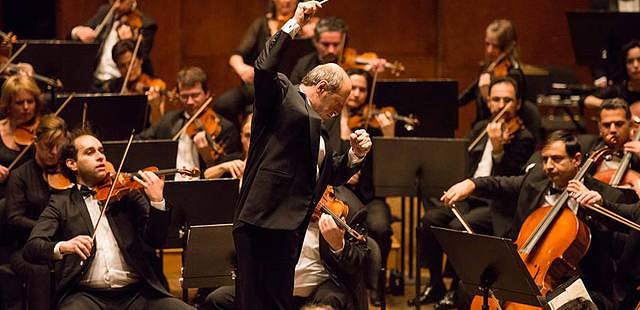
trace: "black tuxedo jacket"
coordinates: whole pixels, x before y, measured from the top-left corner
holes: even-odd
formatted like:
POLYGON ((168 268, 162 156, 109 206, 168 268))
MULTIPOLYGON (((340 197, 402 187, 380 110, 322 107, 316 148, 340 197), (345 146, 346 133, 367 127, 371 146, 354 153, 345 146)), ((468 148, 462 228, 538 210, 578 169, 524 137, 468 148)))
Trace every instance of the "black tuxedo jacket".
MULTIPOLYGON (((153 68, 151 62, 150 53, 153 46, 154 39, 158 28, 155 20, 143 14, 141 18, 142 20, 142 25, 141 32, 143 36, 143 39, 140 46, 140 55, 142 55, 143 62, 143 66, 142 68, 143 72, 153 76, 153 68)), ((112 6, 108 4, 101 5, 95 15, 89 19, 85 25, 95 29, 102 21, 112 6)), ((113 25, 114 20, 107 22, 104 28, 96 39, 96 43, 100 45, 99 51, 102 51, 104 42, 113 25)))
MULTIPOLYGON (((158 210, 150 206, 144 195, 138 192, 131 192, 121 200, 111 204, 105 214, 125 261, 143 281, 161 294, 171 296, 164 287, 159 277, 154 271, 151 263, 156 260, 155 249, 163 246, 165 241, 170 220, 170 212, 158 210)), ((69 240, 79 235, 92 235, 93 225, 88 210, 82 196, 77 188, 74 188, 52 195, 49 204, 42 213, 32 231, 23 253, 25 259, 33 263, 42 264, 54 263, 52 258, 56 242, 69 240)), ((81 266, 81 260, 79 255, 65 255, 61 261, 55 261, 57 283, 56 292, 61 299, 76 287, 93 260, 93 255, 81 266)), ((170 209, 168 202, 166 208, 170 209)))
POLYGON ((305 95, 282 74, 276 72, 279 54, 292 38, 286 33, 280 30, 267 43, 255 64, 255 80, 256 98, 252 124, 251 143, 236 212, 236 228, 243 223, 270 229, 295 230, 308 220, 315 204, 321 196, 327 184, 339 185, 347 181, 358 167, 349 167, 349 160, 346 154, 339 155, 332 152, 328 137, 324 135, 326 154, 316 181, 316 171, 321 131, 321 119, 306 101, 305 95))

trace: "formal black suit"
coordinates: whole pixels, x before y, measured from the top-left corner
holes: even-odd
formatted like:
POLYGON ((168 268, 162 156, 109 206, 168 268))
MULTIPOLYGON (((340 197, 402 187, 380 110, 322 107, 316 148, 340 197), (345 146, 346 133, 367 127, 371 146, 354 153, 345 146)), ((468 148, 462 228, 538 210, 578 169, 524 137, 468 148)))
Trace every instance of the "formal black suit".
MULTIPOLYGON (((514 217, 511 234, 514 241, 526 217, 540 207, 551 185, 540 164, 539 163, 524 175, 512 177, 485 177, 472 179, 476 186, 474 194, 483 197, 489 197, 506 202, 501 205, 505 214, 511 213, 514 217)), ((581 260, 579 266, 585 285, 595 299, 599 309, 609 309, 612 305, 609 299, 612 294, 613 265, 610 252, 611 244, 611 232, 603 226, 603 220, 601 216, 580 209, 577 216, 584 221, 590 229, 591 235, 591 244, 586 256, 581 260)), ((587 187, 598 192, 609 201, 618 201, 622 196, 621 192, 589 177, 585 177, 584 182, 587 187)), ((630 215, 634 214, 631 210, 627 210, 630 215)))
MULTIPOLYGON (((187 120, 183 109, 166 112, 156 125, 148 128, 135 137, 138 139, 146 140, 153 139, 171 139, 183 126, 187 120)), ((224 155, 219 158, 214 164, 234 159, 238 156, 227 155, 241 152, 242 148, 240 141, 240 136, 237 127, 228 120, 220 115, 216 115, 220 119, 221 131, 214 139, 215 142, 224 146, 224 155)), ((203 159, 200 159, 200 167, 202 174, 207 167, 203 159)))
POLYGON ((237 281, 240 305, 243 310, 256 307, 290 309, 294 270, 311 213, 327 184, 338 185, 347 181, 358 167, 349 167, 349 156, 333 154, 327 136, 323 135, 326 153, 318 175, 316 175, 321 131, 321 119, 307 102, 306 96, 283 75, 274 71, 278 64, 280 52, 284 49, 291 39, 290 35, 279 30, 267 43, 255 64, 255 77, 256 99, 252 124, 251 141, 234 223, 234 238, 238 255, 239 273, 237 281))
MULTIPOLYGON (((83 197, 77 187, 52 195, 49 204, 42 213, 32 231, 28 241, 24 248, 24 257, 30 262, 42 264, 48 264, 55 263, 57 283, 56 292, 61 301, 68 295, 81 290, 79 283, 82 277, 87 271, 93 260, 93 254, 81 265, 81 258, 77 255, 65 255, 61 261, 53 261, 54 246, 57 242, 69 240, 79 235, 91 235, 93 228, 93 224, 83 197)), ((111 204, 105 214, 117 243, 126 262, 140 278, 143 283, 157 296, 167 297, 171 296, 162 283, 160 277, 152 267, 158 260, 155 254, 155 249, 163 246, 165 241, 170 220, 169 204, 166 205, 167 211, 162 211, 150 206, 146 198, 139 192, 131 192, 121 200, 111 204)))
MULTIPOLYGON (((142 23, 141 34, 143 35, 143 39, 141 43, 139 52, 143 60, 142 71, 147 74, 153 76, 153 67, 151 62, 150 53, 153 46, 154 40, 158 27, 155 20, 143 14, 141 15, 142 23)), ((89 19, 85 25, 94 29, 99 25, 107 14, 111 7, 109 4, 105 4, 100 6, 96 14, 89 19)), ((107 22, 103 29, 95 40, 100 46, 99 51, 102 51, 105 40, 111 30, 115 19, 107 22)))

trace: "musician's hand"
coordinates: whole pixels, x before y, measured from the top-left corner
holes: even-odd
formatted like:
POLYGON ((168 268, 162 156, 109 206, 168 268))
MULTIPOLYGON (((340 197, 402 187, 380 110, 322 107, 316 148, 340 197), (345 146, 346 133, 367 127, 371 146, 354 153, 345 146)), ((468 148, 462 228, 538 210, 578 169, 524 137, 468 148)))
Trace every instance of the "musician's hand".
POLYGON ((317 1, 309 1, 305 2, 300 2, 298 5, 293 18, 294 18, 300 27, 304 26, 316 13, 323 6, 317 1))
POLYGON ((18 70, 17 69, 17 74, 25 76, 33 76, 34 72, 33 66, 31 64, 27 63, 18 63, 16 66, 18 70))
MULTIPOLYGON (((363 129, 358 129, 349 136, 351 148, 352 148, 354 153, 357 157, 362 158, 368 153, 371 148, 372 144, 371 140, 368 133, 363 129)), ((302 2, 305 3, 307 2, 302 2)))
POLYGON ((159 98, 160 96, 160 87, 156 86, 151 86, 145 93, 145 94, 147 97, 149 102, 153 101, 159 98))
POLYGON ((500 120, 501 121, 495 122, 491 122, 487 124, 487 134, 490 140, 493 147, 493 151, 496 153, 500 153, 503 151, 503 147, 506 141, 505 137, 504 122, 500 120))
POLYGON ((602 204, 602 196, 597 192, 589 189, 581 182, 577 180, 570 180, 567 189, 570 193, 571 197, 572 197, 581 205, 585 205, 602 204))
POLYGON ((369 60, 369 63, 366 68, 368 72, 372 74, 376 73, 380 73, 384 72, 385 68, 385 64, 387 63, 386 59, 382 58, 377 58, 375 59, 369 60))
POLYGON ((92 28, 85 26, 77 26, 75 31, 75 35, 76 35, 78 39, 85 43, 89 43, 93 42, 96 38, 97 37, 97 33, 92 28))
POLYGON ((243 64, 239 66, 239 70, 237 72, 238 75, 245 84, 253 84, 254 80, 254 74, 255 76, 254 68, 253 66, 245 65, 247 64, 243 64))
POLYGON ((604 88, 608 86, 608 80, 606 76, 603 76, 595 80, 594 81, 594 86, 598 87, 599 88, 604 88))
POLYGON ((143 171, 139 170, 138 174, 141 178, 134 176, 134 180, 140 183, 144 187, 144 191, 148 198, 153 202, 160 202, 164 199, 163 194, 164 181, 160 178, 154 173, 150 171, 143 171))
POLYGON ((456 184, 451 187, 442 195, 440 199, 446 206, 450 206, 455 203, 463 200, 473 193, 476 187, 474 182, 469 179, 463 181, 456 184))
POLYGON ((351 177, 347 182, 347 184, 352 185, 357 185, 359 183, 359 179, 361 174, 361 171, 359 171, 352 175, 351 177))
POLYGON ((246 161, 242 160, 237 159, 237 160, 228 161, 221 164, 223 169, 227 172, 231 174, 233 178, 242 178, 244 172, 246 161))
POLYGON ((8 177, 10 172, 7 167, 0 165, 0 183, 4 183, 8 177))
POLYGON ((121 25, 117 27, 117 32, 119 40, 125 40, 134 39, 134 32, 131 26, 127 24, 121 24, 121 25))
POLYGON ((209 148, 208 142, 207 141, 206 136, 204 131, 201 131, 194 135, 193 140, 195 145, 199 150, 202 149, 209 148))
POLYGON ((640 158, 640 141, 630 141, 624 144, 624 151, 630 152, 635 156, 640 158))
POLYGON ((383 135, 383 137, 394 137, 395 135, 395 120, 391 114, 391 113, 387 111, 388 112, 380 113, 376 114, 375 116, 380 126, 380 130, 382 131, 383 135))
POLYGON ((84 235, 79 235, 67 241, 61 242, 59 248, 60 254, 64 255, 73 254, 77 254, 82 260, 86 260, 91 254, 92 246, 92 240, 90 236, 84 235))
POLYGON ((318 223, 320 232, 334 252, 343 249, 344 245, 344 235, 345 231, 338 226, 330 215, 323 213, 320 218, 318 223))

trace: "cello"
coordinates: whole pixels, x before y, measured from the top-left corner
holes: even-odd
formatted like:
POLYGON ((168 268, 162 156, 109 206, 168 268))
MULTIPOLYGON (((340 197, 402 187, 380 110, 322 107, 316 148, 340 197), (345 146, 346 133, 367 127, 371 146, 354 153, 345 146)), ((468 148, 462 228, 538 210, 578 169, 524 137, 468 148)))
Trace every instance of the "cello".
MULTIPOLYGON (((629 168, 633 154, 629 151, 625 151, 621 161, 617 169, 609 169, 597 172, 593 177, 602 182, 615 187, 622 186, 628 186, 634 189, 638 195, 640 192, 640 173, 629 168)), ((637 130, 636 133, 631 141, 640 141, 640 130, 637 130)))
MULTIPOLYGON (((559 285, 561 280, 568 272, 576 269, 579 262, 585 255, 590 245, 591 237, 589 229, 569 208, 565 207, 570 196, 569 192, 565 189, 553 206, 545 205, 535 210, 526 218, 521 227, 516 242, 519 256, 525 264, 532 278, 540 291, 541 295, 545 296, 559 285)), ((594 152, 585 162, 576 174, 572 180, 581 180, 591 168, 595 164, 611 153, 611 148, 605 147, 594 152)), ((491 309, 540 309, 542 308, 510 302, 497 303, 493 299, 489 305, 491 309)), ((470 309, 481 309, 483 297, 475 296, 470 309)))

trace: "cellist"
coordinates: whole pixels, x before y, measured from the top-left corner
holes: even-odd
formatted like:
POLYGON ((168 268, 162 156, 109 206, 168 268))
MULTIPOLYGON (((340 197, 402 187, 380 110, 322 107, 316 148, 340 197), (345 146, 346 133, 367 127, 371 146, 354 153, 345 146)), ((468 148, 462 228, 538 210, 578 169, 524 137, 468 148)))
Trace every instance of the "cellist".
MULTIPOLYGON (((513 240, 517 236, 524 221, 534 211, 546 204, 552 204, 561 196, 561 192, 566 189, 570 181, 577 173, 581 165, 582 156, 580 145, 576 137, 561 131, 556 131, 549 136, 541 151, 542 162, 536 163, 525 175, 509 177, 492 176, 467 179, 454 185, 447 190, 441 198, 444 203, 449 206, 462 200, 471 195, 511 202, 504 205, 504 211, 514 213, 514 220, 511 229, 513 240)), ((578 210, 578 203, 571 197, 566 204, 591 230, 591 244, 585 257, 580 261, 578 270, 590 295, 600 309, 613 309, 614 303, 611 299, 613 266, 609 250, 610 246, 607 232, 602 229, 599 222, 585 213, 578 210)), ((620 192, 588 177, 583 180, 587 187, 598 191, 609 200, 616 201, 621 196, 620 192)))

